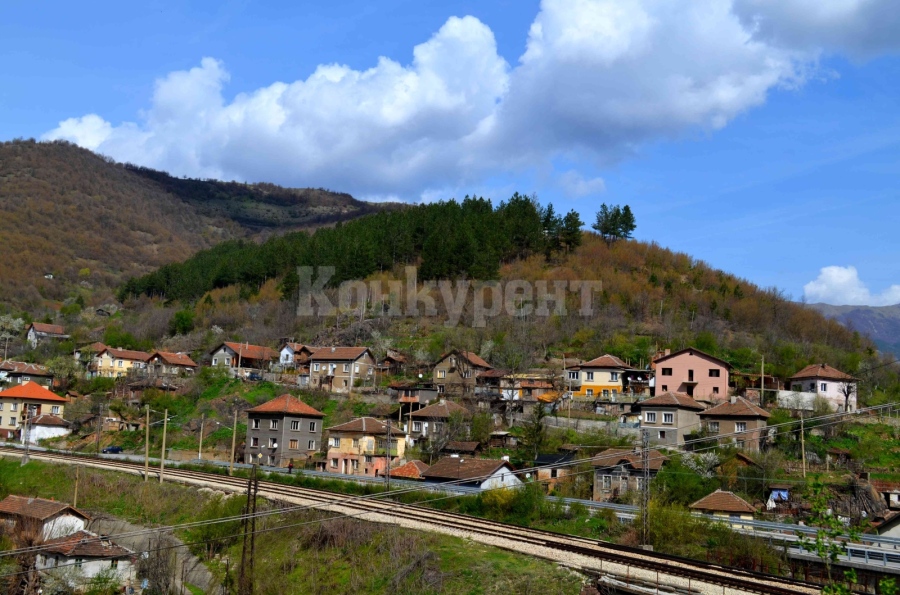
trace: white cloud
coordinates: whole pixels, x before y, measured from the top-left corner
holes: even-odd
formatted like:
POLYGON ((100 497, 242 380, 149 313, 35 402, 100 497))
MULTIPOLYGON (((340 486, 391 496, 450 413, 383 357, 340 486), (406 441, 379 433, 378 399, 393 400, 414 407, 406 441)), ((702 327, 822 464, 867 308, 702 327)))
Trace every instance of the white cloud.
POLYGON ((821 269, 818 278, 804 285, 804 296, 807 301, 813 303, 825 303, 835 305, 861 305, 880 306, 900 304, 900 285, 896 284, 891 286, 880 293, 872 294, 868 288, 859 277, 857 269, 852 266, 828 266, 821 269))
MULTIPOLYGON (((815 51, 788 49, 761 36, 752 12, 734 13, 730 0, 693 0, 689 2, 594 0, 544 0, 529 32, 526 50, 513 68, 498 53, 492 30, 474 17, 450 18, 429 40, 413 48, 413 60, 407 65, 382 57, 369 70, 355 70, 339 64, 323 64, 304 80, 277 83, 226 100, 222 92, 230 77, 221 62, 205 57, 197 68, 171 73, 157 82, 150 106, 140 121, 113 125, 94 114, 66 120, 44 138, 65 138, 116 158, 185 175, 330 187, 359 195, 413 200, 432 197, 438 189, 477 185, 496 175, 549 166, 556 159, 597 167, 623 157, 647 140, 676 136, 692 128, 719 129, 740 113, 764 103, 772 88, 801 83, 803 72, 815 62, 815 51)), ((574 195, 601 192, 602 179, 584 180, 578 172, 550 176, 574 195)))
POLYGON ((558 183, 568 197, 576 198, 603 193, 606 189, 605 183, 603 179, 599 177, 586 179, 576 170, 568 170, 559 176, 558 183))

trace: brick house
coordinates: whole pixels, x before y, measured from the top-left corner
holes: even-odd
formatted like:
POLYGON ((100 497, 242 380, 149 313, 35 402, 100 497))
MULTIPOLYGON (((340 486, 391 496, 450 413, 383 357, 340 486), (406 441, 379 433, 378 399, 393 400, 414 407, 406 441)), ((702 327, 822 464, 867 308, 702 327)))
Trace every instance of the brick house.
MULTIPOLYGON (((642 455, 640 451, 625 449, 612 448, 599 453, 590 461, 594 471, 593 500, 603 502, 612 500, 622 496, 627 492, 641 490, 643 486, 643 470, 642 455)), ((648 464, 651 480, 657 474, 668 459, 657 450, 650 450, 648 454, 648 464)))
POLYGON ((433 366, 433 380, 439 394, 447 393, 458 394, 473 394, 476 384, 476 377, 479 373, 491 370, 492 366, 476 354, 469 351, 454 350, 443 355, 433 366))
POLYGON ((248 410, 247 434, 245 444, 245 461, 251 462, 255 460, 270 466, 286 467, 291 460, 307 459, 320 448, 323 433, 322 422, 325 415, 290 394, 285 394, 248 410))
POLYGON ((427 440, 434 436, 438 435, 447 428, 452 416, 457 415, 467 424, 473 414, 468 409, 454 402, 441 399, 440 401, 422 408, 409 414, 408 419, 408 424, 405 429, 412 445, 419 440, 427 440))
POLYGON ((319 348, 299 343, 291 342, 285 342, 279 351, 280 355, 279 362, 284 368, 299 368, 308 367, 309 359, 319 348))
POLYGON ((725 400, 728 395, 730 364, 695 348, 688 348, 677 352, 661 356, 654 360, 655 374, 655 394, 670 392, 681 393, 698 400, 711 401, 725 400))
POLYGON ((148 374, 152 376, 186 376, 194 373, 198 366, 187 354, 161 351, 156 351, 149 356, 147 367, 148 374))
POLYGON ((572 465, 575 458, 575 453, 570 451, 563 453, 538 455, 533 464, 536 469, 535 475, 538 482, 542 483, 548 492, 553 490, 562 478, 566 477, 572 470, 572 465))
POLYGON ((441 459, 422 473, 422 478, 429 482, 439 483, 452 482, 461 486, 476 487, 482 489, 492 489, 504 487, 519 487, 523 482, 517 477, 513 468, 507 460, 477 459, 453 455, 441 459))
POLYGON ((0 384, 13 385, 21 384, 30 381, 40 384, 42 386, 49 388, 53 382, 53 374, 45 367, 37 364, 7 360, 0 363, 0 384))
POLYGON ((388 464, 403 458, 406 446, 402 429, 391 425, 391 444, 388 450, 388 424, 372 417, 363 417, 335 426, 328 428, 328 444, 326 472, 356 475, 383 476, 388 468, 388 464))
POLYGON ((700 420, 699 413, 706 408, 686 394, 668 392, 635 404, 634 408, 640 411, 640 428, 645 429, 650 429, 650 440, 658 444, 675 447, 684 444, 685 435, 700 430, 700 420))
POLYGON ((247 375, 250 370, 267 370, 272 362, 278 358, 279 354, 276 350, 263 346, 232 342, 225 342, 220 344, 210 352, 212 366, 225 366, 236 375, 243 377, 247 375))
POLYGON ((770 413, 741 397, 733 397, 727 402, 723 403, 699 413, 704 429, 712 436, 720 435, 725 437, 719 440, 734 444, 739 448, 744 448, 750 450, 759 450, 767 435, 767 423, 770 413))
POLYGON ((124 377, 132 370, 144 370, 150 357, 148 352, 107 347, 94 355, 88 368, 89 376, 113 378, 124 377))
POLYGON ((64 327, 60 325, 36 322, 29 324, 26 328, 26 340, 32 348, 36 348, 39 342, 45 339, 61 340, 70 338, 65 332, 64 327))
POLYGON ((368 347, 325 347, 317 350, 310 357, 310 386, 331 392, 348 393, 355 386, 359 384, 373 384, 375 377, 375 359, 368 347))
POLYGON ((18 437, 26 418, 49 414, 59 417, 63 416, 65 406, 69 400, 59 396, 34 382, 28 381, 23 384, 13 386, 0 392, 0 438, 10 439, 18 437))
POLYGON ((26 521, 40 524, 44 539, 51 539, 71 534, 83 530, 90 519, 86 514, 63 502, 38 498, 15 495, 9 495, 0 502, 0 521, 8 527, 12 526, 17 522, 26 521))

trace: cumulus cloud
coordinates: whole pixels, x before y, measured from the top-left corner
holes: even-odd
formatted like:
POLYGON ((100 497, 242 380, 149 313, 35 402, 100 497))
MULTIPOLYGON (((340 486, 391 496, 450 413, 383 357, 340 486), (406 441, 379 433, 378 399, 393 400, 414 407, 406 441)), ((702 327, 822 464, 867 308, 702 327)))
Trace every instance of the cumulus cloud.
POLYGON ((808 302, 817 303, 825 303, 835 305, 861 305, 880 306, 900 304, 900 285, 896 284, 891 286, 880 293, 872 294, 868 288, 859 277, 857 269, 852 266, 828 266, 821 269, 818 278, 804 285, 804 296, 808 302))
MULTIPOLYGON (((197 67, 160 78, 141 121, 114 125, 95 114, 66 120, 44 138, 64 138, 119 159, 185 175, 330 187, 368 198, 399 197, 410 200, 426 198, 441 188, 471 186, 496 175, 547 166, 557 159, 597 167, 626 156, 644 141, 675 136, 691 128, 718 129, 739 114, 763 103, 773 87, 802 84, 802 73, 815 62, 816 52, 769 41, 752 11, 734 12, 730 0, 693 0, 689 2, 594 0, 544 0, 529 32, 525 51, 513 67, 499 55, 491 28, 473 17, 450 18, 430 39, 415 47, 409 65, 382 57, 369 70, 356 70, 340 64, 323 64, 304 80, 276 83, 226 99, 223 93, 229 79, 224 63, 205 57, 197 67)), ((577 171, 552 175, 573 197, 602 191, 602 179, 585 180, 577 171)))

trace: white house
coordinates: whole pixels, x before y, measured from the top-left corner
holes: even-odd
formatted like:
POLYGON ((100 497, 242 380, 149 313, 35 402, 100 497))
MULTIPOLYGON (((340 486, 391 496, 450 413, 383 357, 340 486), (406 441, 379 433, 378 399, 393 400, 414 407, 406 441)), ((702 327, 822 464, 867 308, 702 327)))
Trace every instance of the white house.
POLYGON ((23 432, 22 443, 28 442, 34 444, 43 439, 65 436, 71 433, 70 423, 58 416, 50 414, 41 414, 28 421, 27 426, 27 432, 23 432))
POLYGON ((29 324, 26 330, 26 339, 32 348, 36 348, 39 342, 44 339, 68 339, 69 335, 65 334, 64 326, 51 324, 35 322, 36 323, 29 324))
POLYGON ((806 367, 787 380, 790 390, 778 392, 778 406, 794 409, 812 409, 814 400, 818 397, 826 399, 834 411, 855 411, 857 407, 857 379, 826 364, 813 364, 806 367))
POLYGON ((84 579, 90 579, 105 571, 113 571, 118 577, 117 581, 120 585, 134 580, 134 552, 113 542, 107 537, 83 530, 71 534, 52 539, 44 543, 36 561, 37 568, 43 572, 59 567, 76 570, 74 577, 69 571, 65 574, 73 583, 83 583, 84 579))
POLYGON ((517 487, 522 485, 522 481, 516 476, 513 468, 507 460, 477 459, 452 455, 440 460, 421 475, 427 481, 443 483, 450 482, 460 485, 485 489, 492 489, 504 487, 517 487))
POLYGON ((10 527, 19 522, 36 522, 42 525, 44 539, 52 539, 72 534, 83 530, 89 517, 73 507, 65 503, 46 499, 25 497, 16 495, 10 495, 0 502, 0 520, 10 527))

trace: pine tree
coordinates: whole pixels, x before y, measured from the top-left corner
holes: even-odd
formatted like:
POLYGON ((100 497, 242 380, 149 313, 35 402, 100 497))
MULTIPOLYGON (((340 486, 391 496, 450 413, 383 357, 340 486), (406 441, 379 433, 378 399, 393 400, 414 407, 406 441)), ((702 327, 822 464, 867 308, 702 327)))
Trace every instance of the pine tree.
POLYGON ((563 217, 561 235, 562 242, 565 246, 567 252, 570 252, 582 244, 582 228, 584 224, 579 215, 575 210, 571 210, 563 217))

